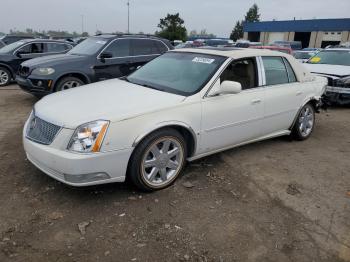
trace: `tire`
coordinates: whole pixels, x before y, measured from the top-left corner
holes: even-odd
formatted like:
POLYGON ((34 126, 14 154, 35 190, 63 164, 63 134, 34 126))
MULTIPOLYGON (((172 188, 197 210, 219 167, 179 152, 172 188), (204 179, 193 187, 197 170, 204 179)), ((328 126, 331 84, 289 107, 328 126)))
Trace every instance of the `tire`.
POLYGON ((56 86, 55 91, 57 92, 66 90, 80 86, 84 85, 85 83, 81 80, 79 78, 73 77, 65 77, 60 80, 59 81, 56 86))
POLYGON ((4 67, 0 67, 0 87, 4 86, 9 85, 9 84, 11 81, 12 77, 11 73, 8 69, 4 67))
POLYGON ((313 106, 309 103, 308 103, 301 109, 294 124, 292 131, 292 136, 297 140, 302 141, 308 139, 311 135, 314 129, 315 123, 315 110, 313 106))
POLYGON ((134 151, 131 158, 130 157, 128 172, 129 177, 132 183, 141 190, 150 192, 166 188, 173 184, 183 169, 185 165, 187 153, 187 147, 183 136, 176 130, 169 128, 165 128, 154 132, 141 141, 134 151))

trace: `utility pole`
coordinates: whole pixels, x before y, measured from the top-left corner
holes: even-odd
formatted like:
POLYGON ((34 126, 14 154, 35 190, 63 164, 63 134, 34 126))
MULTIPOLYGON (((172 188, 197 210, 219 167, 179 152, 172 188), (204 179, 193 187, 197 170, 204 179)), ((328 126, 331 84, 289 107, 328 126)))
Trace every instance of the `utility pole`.
POLYGON ((127 32, 129 35, 130 31, 130 0, 127 1, 128 13, 128 28, 127 32))
POLYGON ((82 31, 82 35, 84 32, 84 15, 81 15, 81 23, 82 31))

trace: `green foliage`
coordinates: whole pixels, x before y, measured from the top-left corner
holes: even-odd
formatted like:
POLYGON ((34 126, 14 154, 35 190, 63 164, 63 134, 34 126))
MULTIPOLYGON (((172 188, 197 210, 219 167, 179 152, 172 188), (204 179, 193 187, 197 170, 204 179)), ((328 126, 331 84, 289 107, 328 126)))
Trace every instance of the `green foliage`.
POLYGON ((161 31, 155 33, 159 36, 167 39, 171 41, 178 40, 180 40, 185 41, 187 37, 187 31, 184 25, 184 20, 179 16, 179 13, 174 14, 167 14, 166 18, 161 18, 159 23, 157 27, 161 29, 161 31))
POLYGON ((260 21, 260 18, 259 9, 257 5, 258 4, 254 4, 248 11, 245 16, 245 19, 242 21, 237 21, 235 26, 231 33, 230 37, 233 41, 237 41, 239 39, 243 38, 243 23, 246 22, 256 22, 260 21))
POLYGON ((239 21, 237 21, 235 26, 231 33, 230 38, 231 39, 234 41, 236 41, 242 38, 243 36, 243 22, 239 21))
POLYGON ((192 30, 189 34, 189 36, 196 37, 212 38, 216 38, 216 35, 212 34, 213 33, 208 33, 206 29, 203 29, 199 32, 195 31, 197 30, 192 30))

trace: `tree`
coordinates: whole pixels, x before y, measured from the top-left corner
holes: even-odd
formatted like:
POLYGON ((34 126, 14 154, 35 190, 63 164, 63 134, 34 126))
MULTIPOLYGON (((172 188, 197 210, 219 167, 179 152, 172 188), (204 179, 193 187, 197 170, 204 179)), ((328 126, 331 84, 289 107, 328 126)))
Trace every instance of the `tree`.
POLYGON ((258 8, 257 4, 254 4, 248 11, 245 17, 245 22, 259 22, 260 20, 259 8, 258 8))
POLYGON ((243 36, 243 22, 237 21, 235 26, 231 33, 230 38, 231 39, 234 41, 236 41, 242 38, 243 36))
POLYGON ((185 41, 187 37, 187 31, 184 25, 184 20, 179 16, 179 12, 175 14, 167 14, 166 18, 161 18, 159 23, 158 26, 161 30, 160 32, 156 32, 156 35, 167 39, 171 41, 178 40, 180 40, 185 41))
POLYGON ((260 21, 260 18, 259 9, 257 5, 258 4, 254 4, 248 11, 245 16, 245 19, 242 21, 237 21, 235 26, 231 33, 230 37, 233 41, 237 41, 239 39, 243 38, 243 34, 244 34, 243 30, 243 26, 244 22, 256 22, 260 21))

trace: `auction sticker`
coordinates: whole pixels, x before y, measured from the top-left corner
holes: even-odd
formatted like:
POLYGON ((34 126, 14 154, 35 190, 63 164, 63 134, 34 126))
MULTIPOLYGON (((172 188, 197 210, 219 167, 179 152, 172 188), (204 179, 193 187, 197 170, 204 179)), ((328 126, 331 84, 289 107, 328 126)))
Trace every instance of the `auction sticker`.
POLYGON ((216 59, 212 59, 200 57, 196 57, 191 61, 198 63, 212 64, 215 60, 216 59))
POLYGON ((321 58, 319 57, 314 57, 309 61, 312 63, 319 63, 321 60, 321 58))

